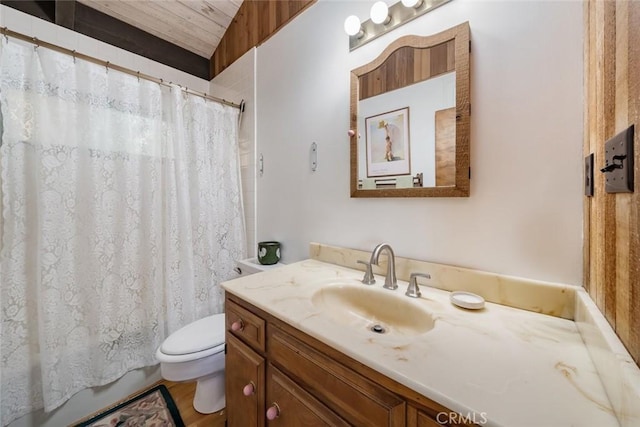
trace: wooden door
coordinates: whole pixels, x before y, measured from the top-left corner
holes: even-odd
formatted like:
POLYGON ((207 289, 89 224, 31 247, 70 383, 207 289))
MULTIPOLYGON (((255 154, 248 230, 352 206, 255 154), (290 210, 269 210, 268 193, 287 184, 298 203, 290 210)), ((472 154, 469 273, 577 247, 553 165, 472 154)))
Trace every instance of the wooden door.
POLYGON ((435 139, 436 173, 435 186, 451 186, 455 185, 455 167, 456 163, 455 154, 456 136, 455 132, 456 128, 456 110, 455 107, 441 110, 435 112, 435 139))

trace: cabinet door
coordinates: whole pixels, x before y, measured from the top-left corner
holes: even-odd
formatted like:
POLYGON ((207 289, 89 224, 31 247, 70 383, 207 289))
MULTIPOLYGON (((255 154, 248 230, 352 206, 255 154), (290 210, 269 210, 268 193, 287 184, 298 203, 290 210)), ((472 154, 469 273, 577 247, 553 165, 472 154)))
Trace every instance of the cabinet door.
POLYGON ((296 427, 303 426, 307 427, 322 426, 350 426, 346 422, 295 383, 278 369, 269 364, 267 370, 267 417, 268 419, 270 411, 276 418, 267 420, 267 426, 280 427, 296 427))
POLYGON ((265 363, 264 359, 228 332, 226 336, 226 348, 225 369, 226 379, 225 383, 226 401, 227 423, 228 427, 247 427, 264 426, 265 414, 264 398, 265 363))

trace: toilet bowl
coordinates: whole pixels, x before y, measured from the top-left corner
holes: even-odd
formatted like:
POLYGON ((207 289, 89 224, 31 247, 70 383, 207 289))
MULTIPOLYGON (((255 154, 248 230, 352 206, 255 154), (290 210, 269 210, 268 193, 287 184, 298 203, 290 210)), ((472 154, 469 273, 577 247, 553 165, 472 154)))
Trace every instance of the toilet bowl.
POLYGON ((165 340, 156 353, 156 357, 160 364, 162 378, 171 381, 180 382, 197 381, 196 390, 193 405, 196 411, 207 414, 219 411, 225 407, 225 378, 224 374, 225 362, 225 314, 217 314, 196 321, 185 326, 172 334, 165 340))

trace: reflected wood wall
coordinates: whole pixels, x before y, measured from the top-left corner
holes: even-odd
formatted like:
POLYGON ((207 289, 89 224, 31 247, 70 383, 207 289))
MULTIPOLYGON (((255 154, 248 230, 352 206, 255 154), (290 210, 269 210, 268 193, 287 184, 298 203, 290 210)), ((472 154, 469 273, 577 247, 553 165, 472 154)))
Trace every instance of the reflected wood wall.
POLYGON ((594 181, 595 185, 594 197, 584 199, 584 285, 636 362, 640 365, 640 113, 640 1, 588 0, 585 4, 584 16, 585 38, 585 127, 584 154, 594 153, 595 161, 594 181), (604 165, 604 142, 631 125, 635 124, 634 146, 635 154, 635 193, 605 194, 604 175, 599 171, 604 165))
POLYGON ((375 96, 385 92, 405 87, 431 78, 455 70, 455 40, 450 41, 430 48, 420 49, 415 49, 411 47, 401 47, 391 54, 386 62, 379 67, 360 77, 359 80, 360 100, 375 96))
POLYGON ((223 36, 210 61, 210 76, 214 77, 252 48, 262 43, 300 13, 317 0, 244 0, 232 22, 223 36))

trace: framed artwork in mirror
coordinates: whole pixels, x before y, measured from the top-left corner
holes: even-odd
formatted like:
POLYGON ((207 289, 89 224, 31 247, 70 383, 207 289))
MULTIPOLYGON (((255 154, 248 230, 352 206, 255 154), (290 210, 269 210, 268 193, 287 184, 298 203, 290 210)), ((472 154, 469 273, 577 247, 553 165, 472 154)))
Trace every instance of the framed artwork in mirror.
POLYGON ((411 174, 410 155, 409 116, 409 107, 400 109, 368 117, 365 120, 367 164, 367 177, 394 176, 411 174))

